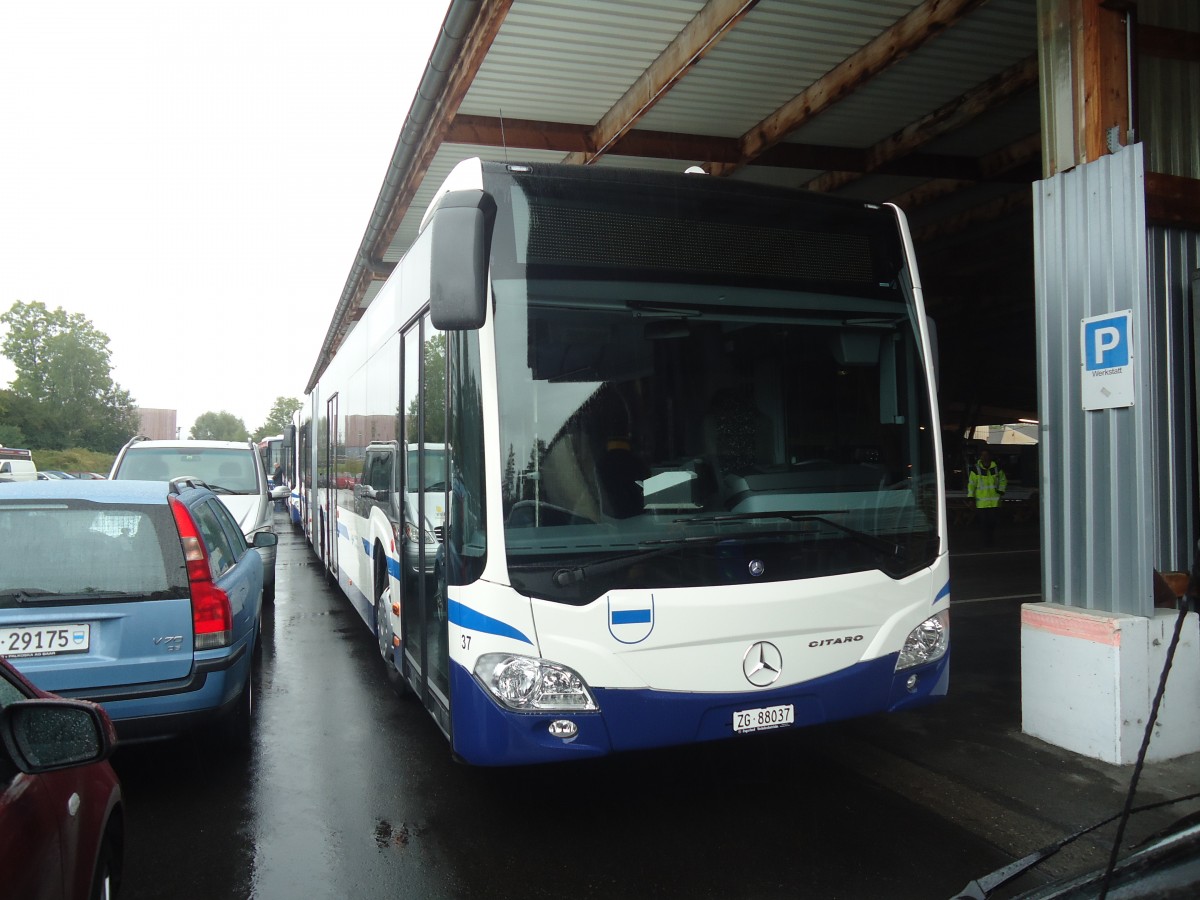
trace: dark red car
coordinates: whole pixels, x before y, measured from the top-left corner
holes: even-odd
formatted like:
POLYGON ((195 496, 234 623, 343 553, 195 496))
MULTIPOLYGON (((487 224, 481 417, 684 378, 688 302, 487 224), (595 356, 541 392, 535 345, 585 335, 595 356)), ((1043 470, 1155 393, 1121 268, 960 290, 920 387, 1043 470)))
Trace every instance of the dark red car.
POLYGON ((108 900, 118 895, 123 854, 123 805, 119 780, 106 760, 116 740, 111 722, 100 706, 84 701, 66 700, 37 689, 0 657, 0 894, 8 900, 59 900, 108 900))

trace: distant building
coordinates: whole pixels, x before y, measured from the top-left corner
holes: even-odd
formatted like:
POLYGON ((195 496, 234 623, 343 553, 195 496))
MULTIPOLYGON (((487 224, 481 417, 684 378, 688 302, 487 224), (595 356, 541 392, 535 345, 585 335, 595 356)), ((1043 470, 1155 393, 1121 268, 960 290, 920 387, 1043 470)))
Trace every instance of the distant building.
POLYGON ((139 407, 138 411, 140 418, 139 433, 151 439, 175 439, 177 435, 177 411, 173 409, 159 409, 139 407))

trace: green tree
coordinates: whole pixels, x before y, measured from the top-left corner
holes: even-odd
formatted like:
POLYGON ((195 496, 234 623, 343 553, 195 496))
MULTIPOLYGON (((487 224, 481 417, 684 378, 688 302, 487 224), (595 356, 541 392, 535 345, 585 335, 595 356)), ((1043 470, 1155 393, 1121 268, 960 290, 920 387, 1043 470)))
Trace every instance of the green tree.
POLYGON ((301 409, 303 405, 299 399, 279 396, 275 401, 264 424, 252 435, 255 442, 269 435, 282 434, 287 427, 291 424, 294 413, 301 409))
POLYGON ((25 447, 26 441, 23 431, 17 426, 5 424, 0 424, 0 446, 15 447, 25 447))
POLYGON ((10 390, 0 389, 0 445, 11 447, 28 447, 28 438, 24 430, 24 421, 21 408, 23 401, 10 390))
POLYGON ((211 412, 204 413, 197 417, 189 433, 191 439, 243 441, 249 439, 249 432, 242 420, 227 411, 211 412))
POLYGON ((17 374, 12 384, 13 401, 8 404, 4 422, 21 430, 31 447, 58 449, 73 447, 115 452, 137 428, 138 417, 134 398, 111 379, 109 338, 80 313, 67 313, 60 307, 50 311, 43 302, 16 302, 0 319, 7 329, 0 351, 14 363, 17 374))

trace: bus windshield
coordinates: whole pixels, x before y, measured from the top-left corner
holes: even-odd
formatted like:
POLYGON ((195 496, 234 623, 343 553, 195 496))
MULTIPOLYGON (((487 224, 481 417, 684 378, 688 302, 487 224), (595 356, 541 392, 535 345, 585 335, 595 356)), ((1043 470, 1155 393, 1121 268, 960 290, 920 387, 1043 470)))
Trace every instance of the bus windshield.
MULTIPOLYGON (((426 444, 424 452, 424 466, 425 464, 423 490, 427 492, 444 490, 446 454, 444 445, 434 445, 426 444)), ((420 474, 421 452, 416 449, 407 449, 407 478, 405 483, 411 492, 416 493, 415 486, 422 483, 420 474)))
POLYGON ((936 478, 927 372, 899 230, 893 214, 883 209, 764 195, 742 198, 695 177, 695 191, 630 189, 638 198, 585 180, 513 182, 508 204, 500 203, 492 252, 506 549, 512 584, 533 597, 583 604, 615 588, 656 588, 784 581, 877 569, 896 579, 931 564, 939 549, 936 478))

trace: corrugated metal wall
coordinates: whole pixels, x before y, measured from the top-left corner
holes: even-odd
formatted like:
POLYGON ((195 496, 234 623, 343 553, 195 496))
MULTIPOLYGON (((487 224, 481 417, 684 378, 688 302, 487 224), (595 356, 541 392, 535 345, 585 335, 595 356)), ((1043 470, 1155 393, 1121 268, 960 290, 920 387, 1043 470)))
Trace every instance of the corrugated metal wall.
POLYGON ((1082 608, 1149 615, 1152 609, 1152 575, 1159 543, 1156 495, 1163 477, 1155 432, 1162 422, 1161 392, 1153 389, 1154 337, 1160 326, 1149 302, 1142 146, 1138 145, 1034 184, 1035 291, 1041 427, 1043 594, 1045 600, 1082 608), (1085 412, 1082 408, 1081 373, 1081 322, 1083 318, 1133 308, 1134 405, 1128 408, 1085 412))
MULTIPOLYGON (((1147 142, 1146 167, 1148 171, 1194 178, 1200 178, 1200 101, 1200 64, 1195 60, 1166 59, 1144 54, 1138 57, 1138 92, 1140 139, 1147 142)), ((1200 4, 1175 0, 1142 0, 1137 5, 1138 24, 1156 25, 1188 32, 1200 32, 1200 4)))
POLYGON ((1158 567, 1162 570, 1188 570, 1196 540, 1197 486, 1193 462, 1196 451, 1196 427, 1195 416, 1196 372, 1195 298, 1190 287, 1193 274, 1200 266, 1200 233, 1178 229, 1150 228, 1148 236, 1148 276, 1151 307, 1158 326, 1153 351, 1155 355, 1153 390, 1158 394, 1154 407, 1170 409, 1170 417, 1155 430, 1158 440, 1155 467, 1158 472, 1170 473, 1171 482, 1164 485, 1158 504, 1159 530, 1158 567))

